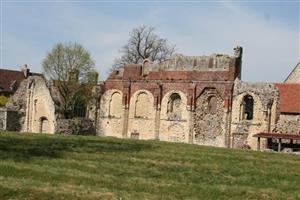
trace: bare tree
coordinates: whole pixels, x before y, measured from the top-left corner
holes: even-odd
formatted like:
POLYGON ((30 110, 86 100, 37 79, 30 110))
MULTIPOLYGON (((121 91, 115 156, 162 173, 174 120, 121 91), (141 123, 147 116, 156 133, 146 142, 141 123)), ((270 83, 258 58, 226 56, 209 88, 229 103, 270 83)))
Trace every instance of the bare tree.
POLYGON ((92 86, 96 80, 92 81, 90 79, 94 77, 93 74, 97 73, 94 68, 94 62, 91 57, 88 51, 82 46, 76 43, 68 43, 66 44, 58 43, 47 55, 42 64, 44 73, 46 77, 52 81, 58 90, 61 97, 62 102, 59 102, 59 108, 62 114, 65 118, 69 118, 73 116, 74 107, 79 104, 84 104, 88 101, 91 94, 91 90, 92 86))
POLYGON ((161 62, 169 58, 175 51, 175 45, 169 45, 167 39, 160 38, 159 36, 154 33, 155 28, 151 26, 139 26, 139 27, 132 29, 134 30, 130 33, 130 37, 127 43, 120 51, 124 54, 119 58, 115 59, 114 66, 113 64, 113 69, 118 68, 125 64, 134 64, 141 63, 145 59, 149 59, 155 61, 161 62))

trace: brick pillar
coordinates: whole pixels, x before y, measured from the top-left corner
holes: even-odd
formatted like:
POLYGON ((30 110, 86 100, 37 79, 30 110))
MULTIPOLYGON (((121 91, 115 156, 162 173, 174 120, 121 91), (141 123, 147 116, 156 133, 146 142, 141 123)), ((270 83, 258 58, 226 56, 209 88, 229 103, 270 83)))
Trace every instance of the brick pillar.
POLYGON ((234 146, 232 144, 233 138, 230 132, 232 131, 230 131, 231 121, 231 100, 229 96, 226 96, 224 101, 225 115, 225 146, 229 148, 234 146))
POLYGON ((192 144, 194 139, 194 116, 195 110, 196 92, 196 86, 193 82, 192 88, 190 90, 189 88, 188 98, 187 96, 188 101, 187 103, 189 110, 189 136, 188 143, 192 144))
POLYGON ((160 123, 160 108, 158 108, 156 109, 155 124, 155 139, 159 139, 159 135, 160 123))
POLYGON ((122 136, 123 134, 123 138, 127 138, 128 136, 128 128, 129 114, 130 98, 131 82, 125 82, 123 86, 123 100, 124 110, 123 131, 122 136))
POLYGON ((128 136, 128 124, 129 110, 128 108, 124 107, 124 113, 123 128, 123 132, 122 134, 123 138, 127 138, 128 136))
POLYGON ((162 95, 163 85, 160 83, 158 83, 158 87, 155 93, 154 98, 155 103, 154 101, 155 106, 154 104, 156 110, 155 121, 155 139, 159 139, 160 122, 161 107, 162 95))

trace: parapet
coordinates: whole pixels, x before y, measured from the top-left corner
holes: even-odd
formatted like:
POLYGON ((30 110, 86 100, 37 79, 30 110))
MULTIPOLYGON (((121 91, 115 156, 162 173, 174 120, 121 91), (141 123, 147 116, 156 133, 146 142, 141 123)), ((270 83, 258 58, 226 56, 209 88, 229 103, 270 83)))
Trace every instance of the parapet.
POLYGON ((169 59, 162 62, 155 61, 153 62, 147 59, 143 63, 139 64, 126 64, 120 69, 112 72, 108 78, 108 80, 184 80, 207 81, 233 81, 237 78, 240 79, 241 67, 242 47, 238 47, 234 48, 234 55, 232 56, 227 55, 223 54, 213 54, 209 56, 187 56, 180 54, 176 54, 169 59))
POLYGON ((174 56, 167 60, 163 62, 159 63, 155 62, 151 64, 150 70, 153 71, 160 71, 158 70, 167 71, 225 71, 229 70, 231 58, 230 56, 221 54, 215 54, 208 56, 187 56, 179 54, 175 54, 174 56))

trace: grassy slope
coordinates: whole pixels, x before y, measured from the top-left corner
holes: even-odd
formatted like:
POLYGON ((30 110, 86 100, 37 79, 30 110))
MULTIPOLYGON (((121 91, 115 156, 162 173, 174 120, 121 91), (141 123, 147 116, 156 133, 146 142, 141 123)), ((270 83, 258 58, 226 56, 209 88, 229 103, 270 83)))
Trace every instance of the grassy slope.
POLYGON ((0 133, 0 199, 146 199, 273 199, 300 199, 300 156, 270 153, 260 153, 252 151, 245 151, 206 147, 201 146, 152 141, 140 141, 121 139, 93 137, 69 136, 55 136, 24 134, 0 133))

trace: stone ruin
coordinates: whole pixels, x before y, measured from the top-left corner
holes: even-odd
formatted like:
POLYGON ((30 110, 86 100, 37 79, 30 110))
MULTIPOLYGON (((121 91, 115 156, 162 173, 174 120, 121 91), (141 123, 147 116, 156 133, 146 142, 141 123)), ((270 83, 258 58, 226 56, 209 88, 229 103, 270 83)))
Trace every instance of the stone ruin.
MULTIPOLYGON (((294 98, 295 102, 300 102, 300 96, 291 96, 300 86, 298 82, 300 75, 299 64, 289 76, 288 83, 248 83, 241 81, 242 47, 236 47, 233 55, 213 54, 209 56, 186 56, 177 54, 168 60, 158 63, 146 59, 142 64, 129 64, 118 70, 112 72, 106 80, 95 87, 96 98, 91 101, 87 108, 88 125, 84 130, 88 132, 93 129, 100 136, 110 136, 122 138, 145 139, 155 139, 165 141, 189 143, 222 147, 256 149, 254 134, 261 132, 292 133, 300 134, 300 104, 297 111, 298 104, 290 103, 288 99, 294 98)), ((76 122, 66 121, 60 118, 56 111, 56 101, 60 101, 56 90, 41 77, 30 77, 25 79, 5 109, 18 111, 20 127, 19 131, 30 132, 46 132, 51 133, 62 132, 70 135, 74 132, 71 127, 75 127, 76 122)), ((8 112, 0 110, 0 128, 8 127, 4 122, 8 115, 1 115, 8 112)))

